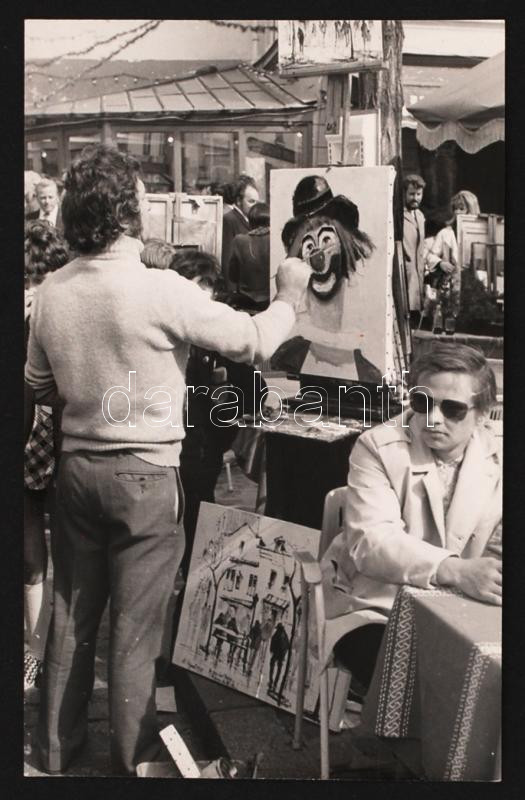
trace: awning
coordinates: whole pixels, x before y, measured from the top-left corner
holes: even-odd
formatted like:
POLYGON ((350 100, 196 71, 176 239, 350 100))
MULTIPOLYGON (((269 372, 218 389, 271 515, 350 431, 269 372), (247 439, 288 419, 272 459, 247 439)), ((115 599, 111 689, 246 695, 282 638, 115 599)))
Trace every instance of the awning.
POLYGON ((433 92, 417 103, 407 109, 418 119, 417 138, 421 145, 430 150, 434 150, 447 140, 455 140, 463 150, 469 153, 475 153, 493 142, 504 140, 505 136, 505 53, 503 52, 476 66, 444 87, 433 92))

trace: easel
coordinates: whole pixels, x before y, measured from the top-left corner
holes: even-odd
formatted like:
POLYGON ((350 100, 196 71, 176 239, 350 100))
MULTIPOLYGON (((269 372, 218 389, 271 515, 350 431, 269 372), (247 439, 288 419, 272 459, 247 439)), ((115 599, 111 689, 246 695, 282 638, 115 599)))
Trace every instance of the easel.
MULTIPOLYGON (((381 120, 381 111, 378 107, 377 94, 381 73, 385 68, 385 64, 376 65, 372 68, 365 68, 361 65, 350 70, 345 74, 330 72, 327 76, 326 114, 326 131, 335 134, 339 125, 341 129, 341 150, 340 165, 347 165, 351 163, 351 147, 353 142, 350 132, 353 76, 357 73, 359 94, 361 99, 361 105, 378 109, 378 129, 377 134, 380 140, 381 120)), ((407 369, 412 355, 412 343, 408 297, 407 278, 402 246, 403 230, 403 201, 401 179, 401 161, 400 156, 384 161, 380 141, 377 145, 378 163, 392 163, 397 173, 393 199, 394 209, 394 231, 396 243, 392 280, 392 287, 394 339, 396 351, 396 371, 400 377, 403 370, 407 369)))

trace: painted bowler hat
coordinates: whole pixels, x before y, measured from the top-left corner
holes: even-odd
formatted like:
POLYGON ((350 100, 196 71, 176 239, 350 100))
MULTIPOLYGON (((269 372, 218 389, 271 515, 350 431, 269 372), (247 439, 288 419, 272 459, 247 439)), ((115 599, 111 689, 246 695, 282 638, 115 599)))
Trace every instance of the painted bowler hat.
POLYGON ((357 206, 345 196, 341 195, 334 196, 325 178, 317 175, 304 177, 297 185, 293 197, 293 210, 294 216, 316 216, 321 215, 338 219, 344 226, 350 229, 358 229, 359 221, 359 214, 357 206))
POLYGON ((282 232, 282 238, 285 246, 289 246, 302 222, 307 218, 315 216, 322 216, 335 219, 345 228, 351 231, 357 229, 359 224, 359 214, 358 207, 353 202, 343 195, 334 196, 325 178, 317 175, 303 177, 296 186, 293 196, 293 216, 285 225, 282 232))

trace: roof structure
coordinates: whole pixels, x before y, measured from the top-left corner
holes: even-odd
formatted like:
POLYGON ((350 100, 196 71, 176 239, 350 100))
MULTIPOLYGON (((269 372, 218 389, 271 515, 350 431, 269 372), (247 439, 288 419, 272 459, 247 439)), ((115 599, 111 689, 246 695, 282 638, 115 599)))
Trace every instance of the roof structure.
POLYGON ((26 116, 43 118, 102 115, 133 115, 178 116, 182 118, 211 113, 215 115, 250 114, 266 112, 307 110, 317 103, 311 82, 282 78, 276 75, 259 71, 245 63, 222 69, 210 65, 170 79, 159 79, 139 87, 101 93, 94 96, 71 98, 60 102, 52 101, 34 103, 30 99, 26 106, 26 116))

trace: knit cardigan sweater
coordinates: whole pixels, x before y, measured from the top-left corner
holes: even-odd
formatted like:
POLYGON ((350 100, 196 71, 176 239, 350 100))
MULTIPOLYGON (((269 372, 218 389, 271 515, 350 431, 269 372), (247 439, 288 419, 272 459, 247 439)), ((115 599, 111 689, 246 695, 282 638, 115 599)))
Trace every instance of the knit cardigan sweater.
POLYGON ((40 288, 33 306, 25 376, 40 403, 49 402, 58 395, 64 404, 62 426, 64 451, 84 450, 99 451, 129 449, 147 461, 158 465, 175 466, 179 464, 180 443, 184 435, 183 416, 186 365, 190 344, 218 352, 235 361, 252 363, 269 357, 288 336, 295 321, 294 309, 287 303, 277 299, 266 311, 252 317, 213 300, 195 284, 171 270, 147 269, 140 260, 142 245, 138 240, 123 235, 115 244, 99 255, 80 257, 48 276, 40 288))

